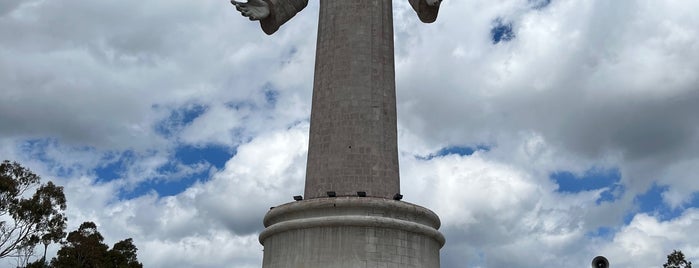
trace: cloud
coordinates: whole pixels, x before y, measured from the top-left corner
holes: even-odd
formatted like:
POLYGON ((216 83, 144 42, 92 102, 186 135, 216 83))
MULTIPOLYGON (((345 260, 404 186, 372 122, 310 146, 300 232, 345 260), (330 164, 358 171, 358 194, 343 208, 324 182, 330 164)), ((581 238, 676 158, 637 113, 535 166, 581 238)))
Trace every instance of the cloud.
MULTIPOLYGON (((169 110, 193 102, 218 107, 224 103, 245 101, 269 81, 270 77, 262 74, 279 72, 287 69, 300 70, 309 75, 313 67, 297 68, 300 62, 292 58, 311 49, 298 49, 299 53, 289 56, 281 47, 297 39, 262 42, 239 38, 246 35, 258 39, 264 38, 252 27, 230 27, 233 10, 224 3, 193 3, 182 1, 149 4, 137 1, 104 2, 96 3, 72 0, 61 3, 41 2, 22 5, 3 17, 4 23, 0 24, 0 34, 14 37, 5 39, 1 45, 4 52, 0 54, 0 78, 4 83, 3 97, 0 103, 0 124, 10 126, 0 130, 3 136, 24 137, 43 137, 49 135, 69 144, 91 146, 102 149, 161 149, 168 144, 153 128, 154 123, 166 117, 169 110), (288 63, 283 65, 277 61, 285 58, 288 63), (248 78, 252 74, 261 74, 256 78, 248 78), (278 62, 270 66, 269 61, 278 62)), ((283 88, 305 86, 311 79, 307 74, 305 78, 283 88)))
POLYGON ((616 161, 634 192, 643 192, 667 165, 695 155, 698 137, 696 112, 699 102, 697 62, 685 60, 697 57, 695 20, 686 11, 692 4, 664 3, 611 3, 575 1, 555 1, 542 10, 524 10, 513 1, 506 1, 499 5, 478 2, 446 3, 439 21, 434 27, 411 26, 397 29, 399 51, 406 50, 407 54, 399 56, 397 67, 399 95, 399 124, 435 146, 442 144, 475 144, 482 143, 503 144, 524 132, 540 135, 562 153, 585 160, 608 159, 616 161), (500 16, 512 22, 516 38, 504 44, 488 45, 489 22, 500 16), (411 36, 402 31, 417 31, 420 36, 430 36, 429 40, 411 36))
POLYGON ((262 218, 270 206, 292 201, 291 196, 302 192, 308 134, 308 123, 301 123, 290 128, 264 134, 240 146, 236 155, 227 162, 225 168, 212 174, 209 179, 197 182, 183 192, 173 196, 159 196, 155 190, 131 199, 118 199, 123 180, 98 182, 92 177, 86 176, 54 179, 59 185, 63 185, 68 201, 69 230, 75 229, 82 221, 94 221, 105 238, 106 243, 111 244, 131 236, 139 249, 139 258, 146 266, 199 267, 220 267, 221 263, 233 263, 241 267, 259 266, 262 248, 257 239, 257 233, 263 229, 262 218))
POLYGON ((258 241, 256 235, 252 235, 241 237, 237 236, 233 236, 228 232, 224 231, 214 232, 194 237, 190 237, 178 241, 156 240, 147 241, 139 250, 147 252, 153 252, 155 254, 143 257, 139 256, 139 260, 142 260, 145 266, 149 264, 156 266, 171 267, 181 267, 182 264, 186 263, 188 267, 220 267, 222 263, 230 263, 235 265, 235 267, 248 268, 260 266, 260 262, 257 256, 261 254, 262 248, 258 241))
MULTIPOLYGON (((689 257, 698 255, 692 234, 696 224, 697 163, 699 148, 699 60, 699 18, 691 11, 699 9, 699 3, 684 1, 478 1, 444 1, 437 23, 421 24, 406 1, 394 1, 399 140, 402 185, 406 200, 436 210, 443 222, 448 245, 442 250, 443 267, 542 267, 580 267, 597 255, 606 255, 615 267, 643 267, 661 264, 672 248, 682 249, 689 257), (579 177, 590 169, 619 170, 619 178, 610 183, 625 189, 610 200, 598 200, 611 186, 562 193, 550 174, 563 171, 579 177), (639 213, 637 197, 655 188, 665 204, 654 206, 678 211, 676 217, 639 213), (514 38, 493 45, 493 22, 504 22, 514 38), (471 155, 437 154, 445 147, 488 147, 471 155)), ((310 1, 309 6, 271 37, 261 32, 258 25, 241 18, 228 3, 179 1, 65 1, 12 1, 0 4, 0 157, 15 160, 64 187, 69 201, 69 229, 88 219, 96 222, 110 244, 127 237, 133 237, 145 266, 182 267, 259 266, 262 254, 256 239, 264 212, 302 192, 315 51, 318 1, 310 1), (213 148, 231 155, 225 165, 182 159, 183 148, 213 148), (160 184, 176 183, 182 190, 163 196, 160 184)))
POLYGON ((616 221, 593 220, 603 213, 615 209, 608 204, 596 204, 595 200, 599 198, 601 191, 588 191, 571 194, 556 193, 557 186, 547 178, 534 177, 526 171, 515 168, 491 159, 488 153, 478 152, 470 156, 450 155, 429 160, 409 159, 403 158, 403 177, 403 191, 408 201, 424 205, 434 210, 442 220, 442 231, 448 239, 442 255, 444 267, 460 267, 466 263, 471 266, 500 267, 514 266, 521 267, 539 267, 543 265, 561 267, 572 267, 577 262, 585 262, 586 257, 578 251, 586 238, 586 234, 616 221), (571 256, 560 260, 554 256, 571 256))
POLYGON ((212 181, 198 189, 199 195, 196 201, 204 217, 213 218, 221 222, 236 234, 247 235, 262 229, 261 220, 267 210, 272 206, 289 202, 292 196, 302 192, 307 146, 307 124, 303 124, 288 130, 265 134, 240 147, 236 156, 226 163, 225 169, 214 175, 212 181))
POLYGON ((670 221, 660 221, 654 217, 646 214, 639 214, 635 216, 628 226, 626 226, 619 231, 611 243, 603 247, 602 251, 608 253, 612 265, 623 267, 654 267, 666 262, 666 256, 674 249, 681 249, 689 259, 688 260, 695 262, 698 251, 695 243, 696 239, 694 230, 699 222, 699 212, 695 209, 687 209, 682 216, 670 221))

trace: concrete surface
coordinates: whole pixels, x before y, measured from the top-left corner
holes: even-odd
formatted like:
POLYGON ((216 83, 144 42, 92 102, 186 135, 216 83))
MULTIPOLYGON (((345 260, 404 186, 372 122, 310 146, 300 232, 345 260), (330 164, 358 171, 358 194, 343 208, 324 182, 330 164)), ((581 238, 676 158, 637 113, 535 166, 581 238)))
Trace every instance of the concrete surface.
MULTIPOLYGON (((263 268, 336 268, 340 267, 383 268, 439 268, 439 251, 446 241, 439 231, 440 220, 432 211, 416 205, 391 199, 400 189, 397 143, 396 104, 392 6, 392 0, 320 0, 320 10, 306 180, 304 196, 306 200, 289 203, 271 209, 264 218, 265 229, 259 238, 264 247, 263 268), (328 191, 336 192, 337 197, 327 198, 328 191), (366 192, 367 197, 356 197, 359 191, 366 192)), ((437 7, 423 8, 421 3, 416 9, 423 19, 432 11, 436 17, 437 7)), ((288 9, 284 14, 296 14, 300 9, 288 9)))
POLYGON ((431 210, 405 202, 379 198, 357 197, 340 197, 336 198, 321 198, 288 203, 270 210, 265 217, 265 229, 260 236, 260 241, 264 246, 263 268, 297 267, 310 268, 363 267, 392 267, 435 268, 439 267, 439 251, 445 242, 444 237, 437 230, 440 224, 438 217, 431 210))
POLYGON ((305 191, 304 195, 306 199, 325 197, 327 191, 335 191, 338 196, 353 196, 358 191, 365 191, 369 196, 390 198, 400 191, 398 167, 393 36, 392 2, 388 0, 353 0, 349 1, 321 0, 313 94, 308 158, 305 191))

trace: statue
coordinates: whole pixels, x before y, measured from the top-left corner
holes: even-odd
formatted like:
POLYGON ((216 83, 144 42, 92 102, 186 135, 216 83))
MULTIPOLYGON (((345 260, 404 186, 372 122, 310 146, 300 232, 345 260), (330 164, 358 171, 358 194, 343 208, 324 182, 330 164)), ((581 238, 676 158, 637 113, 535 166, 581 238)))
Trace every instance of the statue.
MULTIPOLYGON (((260 234, 259 241, 264 247, 263 268, 303 267, 308 268, 362 267, 408 267, 439 268, 439 250, 445 243, 444 237, 438 230, 440 223, 438 216, 428 209, 401 201, 398 161, 392 0, 320 0, 320 5, 309 137, 309 142, 304 196, 294 196, 294 202, 271 208, 264 220, 265 230, 260 234)), ((242 15, 254 21, 259 21, 264 32, 270 36, 282 25, 307 6, 308 0, 250 0, 244 3, 233 0, 232 3, 242 15)), ((408 0, 422 22, 429 23, 436 20, 441 0, 408 0)))
MULTIPOLYGON (((311 118, 311 124, 305 194, 307 198, 324 197, 328 191, 338 192, 338 196, 354 194, 358 191, 366 191, 369 196, 391 198, 400 191, 396 137, 396 114, 392 0, 320 0, 320 8, 311 118)), ((250 0, 244 2, 230 1, 242 15, 253 21, 259 21, 262 29, 268 35, 275 33, 279 28, 307 6, 309 0, 250 0)), ((436 20, 441 0, 408 0, 422 22, 430 23, 436 20)))
MULTIPOLYGON (((241 14, 253 21, 260 21, 262 29, 266 34, 270 35, 277 31, 280 26, 290 19, 297 13, 306 7, 308 0, 250 0, 247 2, 239 2, 235 0, 231 0, 231 2, 241 14)), ((428 23, 435 22, 441 0, 409 0, 409 2, 418 15, 421 21, 428 23)), ((342 0, 345 1, 352 1, 350 0, 342 0)))

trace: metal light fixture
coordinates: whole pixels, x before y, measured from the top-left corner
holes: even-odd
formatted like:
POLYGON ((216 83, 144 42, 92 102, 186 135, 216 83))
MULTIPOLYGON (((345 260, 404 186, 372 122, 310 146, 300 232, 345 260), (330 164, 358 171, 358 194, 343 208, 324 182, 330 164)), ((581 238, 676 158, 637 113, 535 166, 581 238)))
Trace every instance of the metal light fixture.
POLYGON ((608 259, 603 256, 596 256, 592 261, 591 267, 594 268, 609 268, 610 265, 608 259))

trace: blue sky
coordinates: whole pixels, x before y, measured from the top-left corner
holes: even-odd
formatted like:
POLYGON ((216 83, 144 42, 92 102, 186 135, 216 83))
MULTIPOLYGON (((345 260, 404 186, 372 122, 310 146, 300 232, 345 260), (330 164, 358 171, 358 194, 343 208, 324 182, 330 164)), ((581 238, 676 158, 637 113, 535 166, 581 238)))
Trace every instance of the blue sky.
MULTIPOLYGON (((698 3, 689 1, 476 0, 443 2, 437 22, 422 25, 406 1, 394 1, 399 154, 403 200, 428 207, 440 216, 447 243, 442 250, 442 267, 578 267, 586 266, 595 255, 606 255, 616 267, 659 267, 673 249, 680 249, 696 263, 699 252, 699 178, 699 60, 699 32, 698 3)), ((258 24, 242 18, 228 2, 154 1, 44 1, 28 0, 0 2, 0 157, 20 163, 64 188, 68 199, 69 229, 76 229, 82 221, 94 221, 109 244, 131 236, 139 249, 139 258, 148 267, 260 267, 262 246, 256 241, 267 209, 289 201, 303 192, 319 2, 315 1, 272 36, 263 34, 258 24)), ((14 262, 0 259, 0 267, 14 267, 14 262)), ((50 257, 59 247, 49 246, 50 257)))

